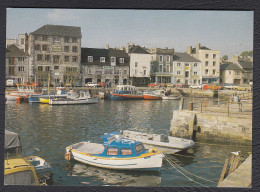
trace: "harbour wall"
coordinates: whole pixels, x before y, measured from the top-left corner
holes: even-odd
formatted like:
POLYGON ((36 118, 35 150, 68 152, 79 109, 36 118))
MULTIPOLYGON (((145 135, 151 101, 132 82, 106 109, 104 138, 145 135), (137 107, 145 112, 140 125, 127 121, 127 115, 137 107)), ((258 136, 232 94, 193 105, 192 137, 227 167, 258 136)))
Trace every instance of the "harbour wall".
POLYGON ((195 141, 204 140, 215 142, 219 141, 223 143, 236 143, 250 145, 252 144, 252 117, 242 119, 240 116, 227 116, 227 114, 217 114, 201 113, 197 111, 179 110, 173 111, 173 118, 171 122, 170 133, 175 136, 188 138, 192 137, 195 141))

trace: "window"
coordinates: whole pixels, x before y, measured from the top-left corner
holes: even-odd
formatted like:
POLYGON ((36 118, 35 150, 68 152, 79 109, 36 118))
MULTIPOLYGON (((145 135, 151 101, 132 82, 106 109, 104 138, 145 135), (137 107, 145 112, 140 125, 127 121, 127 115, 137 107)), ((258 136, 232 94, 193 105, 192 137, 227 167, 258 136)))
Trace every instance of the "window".
POLYGON ((177 63, 177 66, 181 66, 181 63, 177 63))
POLYGON ((50 67, 48 66, 46 66, 45 69, 45 71, 50 71, 50 67))
POLYGON ((216 66, 216 61, 213 61, 213 66, 216 66))
POLYGON ((42 61, 42 56, 43 55, 39 54, 37 56, 37 61, 42 61))
POLYGON ((205 54, 205 58, 208 58, 209 56, 209 54, 205 54))
POLYGON ((208 66, 208 61, 206 61, 205 64, 205 66, 208 66))
POLYGON ((72 47, 72 52, 77 52, 77 47, 75 46, 72 47))
POLYGON ((22 38, 21 41, 21 45, 25 44, 24 43, 24 38, 22 38))
POLYGON ((216 70, 214 68, 213 70, 213 75, 217 74, 216 73, 216 70))
POLYGON ((197 72, 194 72, 194 75, 197 75, 197 72))
POLYGON ((35 50, 41 50, 40 45, 38 44, 35 45, 35 50))
POLYGON ((64 52, 69 52, 69 46, 64 46, 64 52))
POLYGON ((138 153, 143 151, 144 150, 146 149, 144 148, 143 144, 137 144, 135 147, 135 151, 138 153))
POLYGON ((136 68, 135 70, 135 75, 139 74, 138 73, 138 70, 136 68))
POLYGON ((185 66, 189 66, 189 63, 185 63, 185 66))
POLYGON ((166 72, 170 72, 170 65, 168 63, 166 66, 166 72))
POLYGON ((42 37, 42 41, 47 41, 48 40, 48 36, 44 35, 42 37))
POLYGON ((232 71, 229 71, 230 76, 232 73, 232 71))
POLYGON ((24 67, 22 66, 23 67, 19 66, 18 69, 18 71, 24 71, 24 67))
POLYGON ((50 55, 45 55, 45 61, 50 61, 50 55))
POLYGON ((113 64, 116 60, 116 58, 115 57, 111 57, 111 61, 113 64))
POLYGON ((100 57, 100 62, 105 62, 105 57, 100 57))
POLYGON ((122 148, 120 151, 121 155, 132 155, 132 150, 129 148, 122 148))
POLYGON ((208 74, 208 69, 205 69, 205 74, 208 74))
POLYGON ((38 66, 38 71, 43 71, 43 67, 42 66, 38 66))
POLYGON ((54 70, 58 70, 59 68, 59 66, 54 66, 54 70))
POLYGON ((9 75, 14 75, 15 67, 9 67, 9 75))
POLYGON ((72 58, 72 62, 77 62, 77 56, 73 56, 72 58))
POLYGON ((88 74, 91 74, 91 69, 88 69, 88 74))
POLYGON ((235 71, 235 74, 238 75, 241 73, 239 71, 235 71))
POLYGON ((53 58, 53 63, 56 64, 60 63, 60 56, 56 55, 54 55, 53 58))
POLYGON ((64 59, 65 62, 69 62, 70 58, 69 56, 65 56, 64 59))
POLYGON ((135 62, 135 67, 139 66, 138 65, 138 62, 135 62))
POLYGON ((216 59, 216 54, 213 54, 213 59, 216 59))
POLYGON ((88 62, 93 62, 93 56, 88 56, 88 62))
POLYGON ((167 55, 166 60, 169 64, 170 61, 170 57, 171 56, 167 55))
POLYGON ((143 74, 146 75, 146 70, 144 70, 143 74))
POLYGON ((114 70, 114 74, 119 74, 119 70, 114 70))
POLYGON ((163 61, 163 57, 164 56, 160 55, 159 60, 161 63, 163 61))
POLYGON ((24 61, 24 57, 18 57, 18 61, 24 61))
POLYGON ((197 67, 197 63, 194 63, 194 67, 197 67))
POLYGON ((58 36, 54 36, 53 39, 53 43, 55 44, 59 44, 60 42, 60 38, 58 36))
POLYGON ((47 51, 48 49, 48 45, 42 45, 42 49, 43 51, 47 51))
POLYGON ((69 43, 70 37, 64 37, 64 41, 65 43, 69 43))
POLYGON ((37 35, 35 35, 35 40, 40 40, 40 37, 37 35))
POLYGON ((107 155, 118 155, 118 148, 114 147, 108 147, 107 151, 107 155))
POLYGON ((9 57, 8 60, 9 60, 9 64, 14 64, 14 60, 15 62, 14 57, 9 57))
POLYGON ((72 43, 76 43, 77 42, 77 38, 75 37, 72 38, 72 43))
POLYGON ((181 73, 181 71, 177 71, 177 75, 180 75, 181 73))
POLYGON ((127 70, 124 70, 124 75, 128 74, 127 73, 127 70))
POLYGON ((124 58, 120 58, 119 61, 120 63, 124 63, 124 58))
POLYGON ((159 65, 159 72, 163 72, 163 65, 159 65))

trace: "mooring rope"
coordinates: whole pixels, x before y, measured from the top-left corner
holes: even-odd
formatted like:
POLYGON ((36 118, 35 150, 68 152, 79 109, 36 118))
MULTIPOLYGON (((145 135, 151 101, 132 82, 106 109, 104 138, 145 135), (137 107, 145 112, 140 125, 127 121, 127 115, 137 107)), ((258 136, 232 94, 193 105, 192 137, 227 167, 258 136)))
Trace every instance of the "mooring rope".
POLYGON ((180 171, 177 167, 173 165, 169 159, 168 160, 166 155, 165 157, 165 160, 174 168, 181 174, 189 180, 200 185, 204 186, 205 187, 209 187, 207 186, 192 179, 180 171))
POLYGON ((189 172, 175 162, 169 158, 169 157, 165 155, 166 158, 173 163, 179 168, 183 170, 185 172, 195 177, 197 177, 203 180, 214 183, 218 183, 217 182, 207 179, 204 178, 193 174, 189 172))

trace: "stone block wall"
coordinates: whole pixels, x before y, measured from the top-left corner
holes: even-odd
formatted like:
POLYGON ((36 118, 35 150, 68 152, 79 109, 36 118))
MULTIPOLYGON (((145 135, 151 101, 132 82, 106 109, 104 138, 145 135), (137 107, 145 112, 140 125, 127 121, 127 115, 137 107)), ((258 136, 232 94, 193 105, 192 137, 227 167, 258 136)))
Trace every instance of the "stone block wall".
POLYGON ((188 111, 184 110, 185 111, 174 111, 170 131, 172 135, 180 137, 190 138, 191 133, 191 129, 194 129, 190 122, 195 118, 194 124, 199 128, 193 135, 197 141, 200 140, 206 140, 226 142, 246 144, 251 145, 252 143, 252 118, 247 119, 239 117, 234 117, 226 116, 215 114, 209 114, 192 111, 188 111))

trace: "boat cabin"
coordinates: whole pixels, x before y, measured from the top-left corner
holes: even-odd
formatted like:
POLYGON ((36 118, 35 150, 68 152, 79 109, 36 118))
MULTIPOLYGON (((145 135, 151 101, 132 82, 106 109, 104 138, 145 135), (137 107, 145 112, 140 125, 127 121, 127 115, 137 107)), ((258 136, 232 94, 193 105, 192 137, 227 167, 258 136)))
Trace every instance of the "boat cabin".
POLYGON ((127 85, 118 85, 116 88, 115 93, 118 94, 132 94, 136 92, 136 90, 135 86, 127 85))
POLYGON ((96 156, 105 157, 115 157, 119 158, 134 157, 140 156, 142 154, 147 153, 147 150, 146 150, 141 142, 139 142, 129 139, 124 138, 118 134, 121 132, 111 132, 113 133, 103 135, 101 138, 102 138, 104 142, 103 147, 104 145, 104 149, 103 153, 94 155, 96 156))

